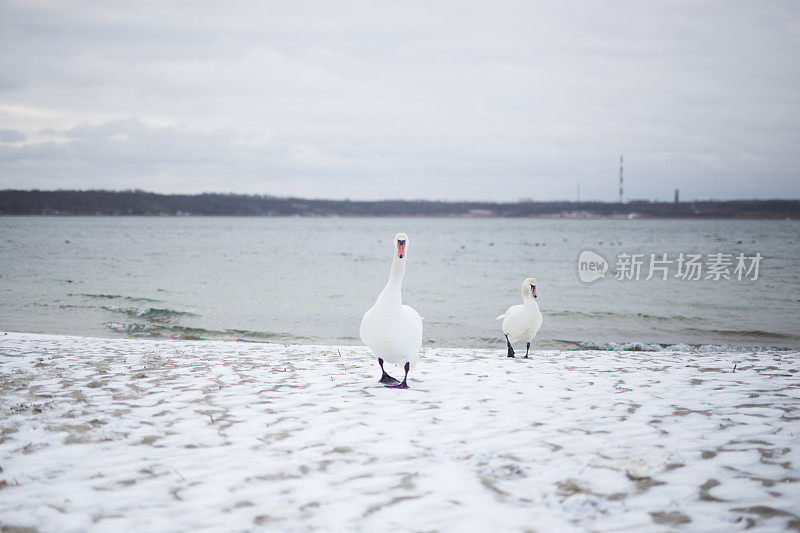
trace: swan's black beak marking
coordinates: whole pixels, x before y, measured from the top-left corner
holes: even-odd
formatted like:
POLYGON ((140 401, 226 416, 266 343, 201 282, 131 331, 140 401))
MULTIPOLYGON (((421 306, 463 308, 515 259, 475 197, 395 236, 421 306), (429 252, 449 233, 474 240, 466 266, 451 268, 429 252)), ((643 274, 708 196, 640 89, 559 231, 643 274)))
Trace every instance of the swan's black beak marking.
POLYGON ((398 258, 404 258, 405 254, 405 249, 406 241, 404 240, 398 240, 397 243, 397 248, 398 258))
POLYGON ((536 286, 532 284, 531 286, 532 296, 535 300, 536 297, 537 299, 536 286))

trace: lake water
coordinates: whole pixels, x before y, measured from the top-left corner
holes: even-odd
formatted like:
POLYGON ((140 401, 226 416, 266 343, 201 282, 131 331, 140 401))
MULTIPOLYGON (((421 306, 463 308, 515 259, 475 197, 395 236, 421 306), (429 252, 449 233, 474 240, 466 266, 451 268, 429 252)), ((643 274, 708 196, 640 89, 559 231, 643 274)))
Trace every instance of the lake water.
POLYGON ((678 344, 800 348, 800 225, 799 221, 555 219, 121 217, 0 217, 0 329, 10 331, 106 336, 245 340, 296 343, 357 344, 361 314, 371 305, 388 278, 395 232, 410 234, 403 302, 415 307, 425 319, 424 337, 426 346, 504 347, 498 315, 521 300, 520 285, 524 277, 535 276, 544 323, 534 344, 534 348, 623 347, 678 344), (683 254, 701 254, 708 264, 708 254, 731 254, 730 279, 710 279, 688 280, 677 277, 677 263, 669 263, 666 282, 658 275, 647 281, 650 253, 672 260, 683 254), (583 250, 595 251, 611 264, 606 278, 587 284, 578 277, 578 258, 583 250), (641 279, 616 280, 613 272, 622 253, 644 255, 641 279), (738 280, 734 271, 739 254, 762 257, 756 281, 753 272, 738 280))

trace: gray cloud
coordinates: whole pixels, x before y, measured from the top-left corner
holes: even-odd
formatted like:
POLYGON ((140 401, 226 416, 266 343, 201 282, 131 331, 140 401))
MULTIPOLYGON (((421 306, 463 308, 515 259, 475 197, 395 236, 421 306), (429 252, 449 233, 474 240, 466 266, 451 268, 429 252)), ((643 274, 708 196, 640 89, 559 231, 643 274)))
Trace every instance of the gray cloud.
POLYGON ((618 154, 625 153, 628 198, 668 198, 678 186, 684 198, 800 197, 799 108, 800 7, 795 3, 665 2, 602 4, 592 2, 544 3, 271 3, 197 4, 156 3, 143 8, 115 5, 6 2, 0 17, 0 124, 0 159, 0 187, 143 188, 166 192, 229 191, 331 197, 372 198, 388 197, 513 200, 522 197, 570 199, 579 180, 583 198, 614 199, 618 154))
POLYGON ((25 141, 26 135, 22 132, 18 130, 12 129, 0 129, 0 142, 5 143, 12 143, 25 141))

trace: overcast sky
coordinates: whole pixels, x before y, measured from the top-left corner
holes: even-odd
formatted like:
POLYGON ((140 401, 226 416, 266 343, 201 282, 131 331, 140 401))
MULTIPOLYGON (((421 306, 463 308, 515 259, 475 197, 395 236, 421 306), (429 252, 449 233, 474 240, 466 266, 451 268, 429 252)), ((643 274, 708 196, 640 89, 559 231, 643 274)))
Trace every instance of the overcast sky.
POLYGON ((704 1, 551 2, 370 2, 166 2, 49 2, 0 0, 0 188, 108 188, 190 193, 209 191, 363 199, 396 198, 518 200, 575 199, 578 181, 582 199, 616 200, 619 156, 625 156, 626 199, 671 199, 676 187, 684 198, 800 198, 800 2, 704 1))

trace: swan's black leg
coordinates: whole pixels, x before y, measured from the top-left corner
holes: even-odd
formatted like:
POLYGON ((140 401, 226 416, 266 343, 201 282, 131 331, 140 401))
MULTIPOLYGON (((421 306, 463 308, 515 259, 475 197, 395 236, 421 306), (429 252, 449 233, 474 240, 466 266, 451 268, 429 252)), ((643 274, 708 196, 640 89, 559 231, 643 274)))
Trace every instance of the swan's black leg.
POLYGON ((511 344, 508 338, 508 334, 504 334, 507 342, 508 353, 507 357, 511 357, 511 358, 515 357, 515 353, 511 344))
POLYGON ((391 385, 386 385, 386 386, 391 388, 408 389, 407 381, 407 377, 410 367, 410 363, 406 362, 404 366, 405 372, 404 379, 402 383, 391 385))
POLYGON ((390 376, 384 369, 383 365, 384 361, 380 358, 378 358, 379 365, 382 371, 382 376, 379 382, 388 385, 396 385, 401 382, 396 379, 390 376))
POLYGON ((530 346, 530 344, 532 343, 528 342, 526 348, 526 354, 524 358, 528 358, 528 354, 530 346))

